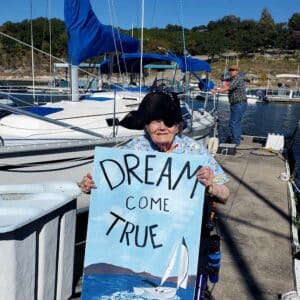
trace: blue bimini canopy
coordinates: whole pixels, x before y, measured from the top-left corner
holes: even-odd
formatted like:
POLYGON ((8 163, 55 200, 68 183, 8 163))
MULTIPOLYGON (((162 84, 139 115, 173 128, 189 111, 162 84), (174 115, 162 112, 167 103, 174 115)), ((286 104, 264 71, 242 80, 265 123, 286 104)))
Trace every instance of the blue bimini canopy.
MULTIPOLYGON (((127 53, 121 55, 112 57, 105 60, 101 63, 100 72, 103 74, 124 72, 135 73, 139 73, 140 69, 141 53, 127 53)), ((163 62, 173 62, 174 60, 167 55, 158 54, 154 53, 143 53, 142 60, 143 58, 143 67, 148 64, 152 63, 163 62)))
POLYGON ((142 58, 143 63, 143 67, 146 65, 160 62, 163 63, 175 63, 182 72, 193 72, 202 71, 211 72, 211 67, 207 62, 188 56, 176 56, 175 54, 167 53, 169 54, 146 53, 140 54, 142 53, 127 53, 121 55, 117 57, 110 58, 105 60, 101 63, 100 72, 103 74, 123 72, 138 73, 140 70, 140 62, 142 58))
POLYGON ((83 61, 89 58, 117 51, 122 52, 137 52, 139 48, 139 41, 129 36, 122 34, 115 30, 110 26, 101 24, 92 9, 89 0, 65 0, 64 5, 65 23, 69 39, 68 44, 68 52, 69 62, 73 65, 78 65, 83 61))
POLYGON ((211 68, 209 64, 205 61, 185 55, 186 56, 178 56, 171 52, 169 52, 168 55, 172 57, 174 57, 174 61, 176 61, 180 68, 183 73, 188 72, 201 72, 199 71, 211 72, 211 68))

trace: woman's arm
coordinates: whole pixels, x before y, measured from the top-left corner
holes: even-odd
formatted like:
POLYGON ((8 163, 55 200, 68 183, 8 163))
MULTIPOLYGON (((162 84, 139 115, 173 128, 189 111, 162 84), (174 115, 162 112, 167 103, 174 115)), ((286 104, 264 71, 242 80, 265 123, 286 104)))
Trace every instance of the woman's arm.
POLYGON ((212 183, 207 189, 207 194, 208 192, 209 196, 216 197, 219 201, 220 202, 224 204, 226 203, 230 195, 230 192, 228 188, 225 184, 220 184, 212 183))
POLYGON ((225 184, 218 184, 214 182, 215 175, 211 168, 207 166, 204 166, 198 171, 197 176, 198 180, 205 186, 209 195, 214 197, 220 202, 224 204, 226 203, 230 195, 230 192, 228 188, 225 184))

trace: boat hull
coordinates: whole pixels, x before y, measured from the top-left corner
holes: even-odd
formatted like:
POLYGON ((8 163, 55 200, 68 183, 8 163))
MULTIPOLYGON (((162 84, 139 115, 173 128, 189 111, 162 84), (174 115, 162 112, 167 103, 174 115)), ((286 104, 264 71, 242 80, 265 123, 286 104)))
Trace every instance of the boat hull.
MULTIPOLYGON (((117 147, 125 143, 131 139, 141 135, 142 131, 136 131, 127 136, 112 138, 102 138, 70 140, 63 139, 62 141, 56 140, 51 141, 34 139, 30 140, 22 139, 1 140, 4 145, 0 147, 0 180, 1 184, 22 184, 35 182, 56 181, 63 181, 67 180, 77 182, 79 182, 85 174, 93 169, 93 163, 95 147, 117 147)), ((191 131, 188 127, 185 131, 185 134, 199 140, 205 141, 209 136, 215 123, 213 119, 206 121, 199 121, 199 127, 191 131), (209 127, 205 122, 209 122, 209 127)), ((89 201, 88 195, 82 195, 78 197, 78 210, 88 209, 89 201)))
POLYGON ((158 287, 148 288, 138 287, 134 287, 134 293, 136 296, 140 296, 146 299, 173 299, 176 295, 177 288, 168 287, 164 287, 160 286, 158 287))
MULTIPOLYGON (((207 97, 207 100, 214 101, 212 100, 224 102, 228 102, 228 94, 218 93, 214 95, 210 93, 200 91, 198 95, 196 95, 196 98, 201 100, 205 100, 207 97)), ((247 92, 247 100, 248 104, 255 104, 258 102, 263 102, 264 100, 260 98, 260 97, 249 92, 248 94, 247 92)))

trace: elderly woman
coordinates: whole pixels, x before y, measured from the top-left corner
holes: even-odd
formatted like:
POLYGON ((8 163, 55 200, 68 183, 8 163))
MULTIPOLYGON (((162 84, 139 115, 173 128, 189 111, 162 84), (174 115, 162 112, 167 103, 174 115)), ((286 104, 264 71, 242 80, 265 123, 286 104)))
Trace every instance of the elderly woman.
MULTIPOLYGON (((156 151, 170 153, 180 153, 200 155, 207 157, 208 165, 201 168, 196 175, 198 179, 206 188, 207 193, 217 199, 219 202, 226 203, 229 196, 229 190, 225 184, 228 180, 222 169, 201 142, 192 139, 182 134, 184 123, 181 112, 180 103, 176 95, 171 95, 159 92, 154 92, 146 95, 142 101, 137 111, 131 112, 120 121, 121 126, 131 129, 144 129, 144 134, 140 137, 129 142, 121 148, 143 151, 156 151)), ((90 193, 91 189, 96 187, 94 182, 90 173, 82 178, 80 185, 82 192, 86 193, 90 193)))

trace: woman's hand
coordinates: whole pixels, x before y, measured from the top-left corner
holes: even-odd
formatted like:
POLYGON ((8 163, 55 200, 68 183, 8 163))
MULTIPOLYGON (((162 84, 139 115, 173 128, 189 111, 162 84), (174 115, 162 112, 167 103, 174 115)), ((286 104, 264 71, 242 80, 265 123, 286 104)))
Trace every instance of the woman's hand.
POLYGON ((96 186, 93 180, 92 176, 90 172, 88 172, 82 179, 80 183, 79 184, 80 188, 83 193, 90 194, 92 188, 96 188, 96 186))
POLYGON ((206 166, 203 166, 197 173, 197 177, 200 182, 204 184, 205 187, 209 187, 213 185, 213 181, 215 176, 213 171, 212 171, 210 167, 206 166))

